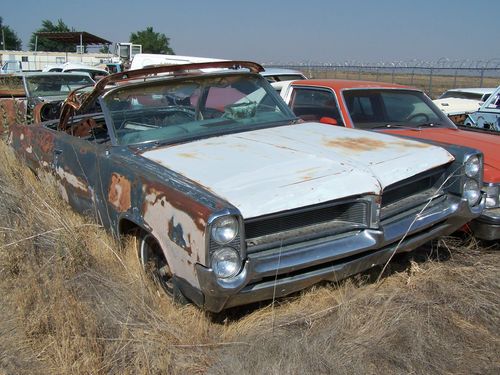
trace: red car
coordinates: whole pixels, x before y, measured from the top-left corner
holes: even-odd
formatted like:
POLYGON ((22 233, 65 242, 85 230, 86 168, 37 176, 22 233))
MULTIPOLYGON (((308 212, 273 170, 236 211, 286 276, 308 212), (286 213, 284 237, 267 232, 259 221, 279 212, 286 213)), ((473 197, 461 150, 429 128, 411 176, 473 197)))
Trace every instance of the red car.
POLYGON ((378 82, 343 80, 303 80, 291 82, 282 89, 281 95, 297 116, 307 121, 317 121, 328 124, 360 129, 382 131, 386 133, 469 147, 482 151, 484 155, 484 189, 487 193, 486 208, 479 218, 470 223, 470 227, 477 238, 488 240, 500 240, 500 139, 498 135, 458 129, 434 104, 422 91, 407 86, 378 82))

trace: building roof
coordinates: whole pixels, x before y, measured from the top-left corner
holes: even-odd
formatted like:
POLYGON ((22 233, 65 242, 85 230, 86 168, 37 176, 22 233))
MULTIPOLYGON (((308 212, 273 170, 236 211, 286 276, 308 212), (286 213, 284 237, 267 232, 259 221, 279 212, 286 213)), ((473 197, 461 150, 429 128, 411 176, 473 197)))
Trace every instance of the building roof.
POLYGON ((73 32, 39 32, 35 34, 40 38, 44 38, 53 41, 79 45, 81 41, 83 45, 100 44, 111 44, 112 42, 94 35, 87 32, 81 31, 75 31, 73 32))

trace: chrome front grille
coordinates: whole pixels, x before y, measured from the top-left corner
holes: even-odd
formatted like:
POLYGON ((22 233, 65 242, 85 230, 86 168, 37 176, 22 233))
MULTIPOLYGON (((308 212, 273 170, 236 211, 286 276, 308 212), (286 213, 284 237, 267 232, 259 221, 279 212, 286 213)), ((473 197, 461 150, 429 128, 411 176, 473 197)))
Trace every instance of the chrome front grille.
POLYGON ((332 202, 310 206, 245 220, 245 233, 247 248, 249 253, 280 245, 284 245, 338 233, 346 232, 350 230, 367 227, 369 222, 370 202, 366 200, 358 199, 354 201, 332 202))
POLYGON ((433 205, 434 202, 442 201, 443 193, 439 189, 444 180, 446 167, 438 167, 394 184, 385 188, 382 196, 381 207, 381 212, 380 219, 383 220, 393 217, 403 212, 411 210, 428 202, 431 201, 429 205, 433 205))

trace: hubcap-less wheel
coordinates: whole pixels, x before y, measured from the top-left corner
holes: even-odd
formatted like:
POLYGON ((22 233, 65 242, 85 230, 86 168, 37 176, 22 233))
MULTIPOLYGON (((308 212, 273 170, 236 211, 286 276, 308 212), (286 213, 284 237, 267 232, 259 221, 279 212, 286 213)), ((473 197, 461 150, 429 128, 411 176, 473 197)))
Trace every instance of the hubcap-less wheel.
POLYGON ((170 296, 173 296, 173 292, 174 288, 172 282, 172 274, 168 265, 164 257, 161 249, 156 240, 150 233, 144 234, 138 238, 138 249, 140 262, 146 273, 153 276, 153 277, 163 288, 170 296))

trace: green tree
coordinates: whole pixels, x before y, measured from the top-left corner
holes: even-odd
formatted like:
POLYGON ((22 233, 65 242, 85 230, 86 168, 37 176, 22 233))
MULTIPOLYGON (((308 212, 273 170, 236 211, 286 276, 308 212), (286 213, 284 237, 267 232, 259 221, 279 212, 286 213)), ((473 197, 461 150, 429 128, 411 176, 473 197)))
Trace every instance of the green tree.
POLYGON ((0 49, 7 50, 21 50, 22 46, 22 42, 15 32, 8 26, 3 24, 3 20, 0 16, 0 49))
POLYGON ((99 50, 99 53, 110 53, 110 46, 106 44, 107 45, 102 45, 99 50))
POLYGON ((63 19, 58 19, 57 23, 53 23, 49 20, 42 20, 42 27, 37 30, 33 33, 30 39, 30 49, 35 51, 35 46, 38 51, 70 52, 75 52, 75 45, 61 42, 52 41, 42 37, 38 37, 38 42, 36 47, 36 33, 41 32, 67 32, 74 31, 74 29, 70 29, 62 20, 63 19))
POLYGON ((162 33, 154 32, 152 27, 148 27, 144 30, 135 32, 130 34, 130 43, 141 44, 143 53, 170 54, 174 54, 174 51, 170 48, 169 43, 170 38, 166 37, 166 35, 162 33))

